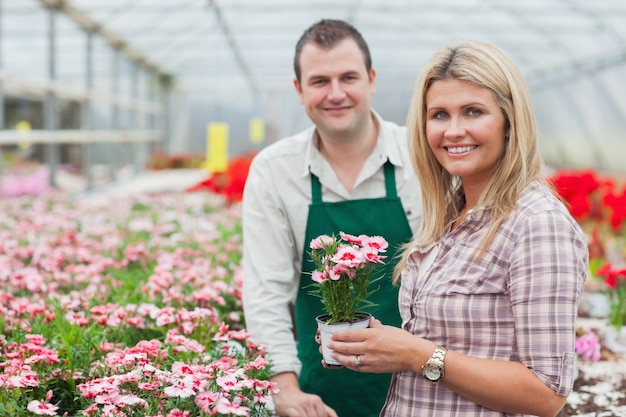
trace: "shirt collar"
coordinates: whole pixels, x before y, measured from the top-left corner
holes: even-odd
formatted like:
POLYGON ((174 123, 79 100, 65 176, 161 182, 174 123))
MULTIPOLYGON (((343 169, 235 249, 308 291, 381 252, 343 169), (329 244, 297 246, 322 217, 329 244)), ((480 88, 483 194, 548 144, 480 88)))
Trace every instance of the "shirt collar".
MULTIPOLYGON (((371 110, 372 113, 378 126, 378 137, 375 149, 370 157, 380 162, 381 166, 388 160, 395 166, 403 167, 402 159, 400 156, 400 149, 397 142, 390 136, 393 134, 379 114, 375 111, 371 110)), ((312 126, 304 132, 308 139, 306 162, 303 168, 302 177, 306 177, 311 172, 316 173, 320 173, 327 162, 319 151, 317 144, 319 140, 319 136, 316 128, 312 126)))

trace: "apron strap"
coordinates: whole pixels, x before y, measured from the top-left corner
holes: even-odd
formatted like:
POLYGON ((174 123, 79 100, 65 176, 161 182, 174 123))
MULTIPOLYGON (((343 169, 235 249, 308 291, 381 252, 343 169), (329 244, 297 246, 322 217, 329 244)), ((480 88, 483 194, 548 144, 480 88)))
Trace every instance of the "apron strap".
POLYGON ((310 172, 311 176, 311 184, 312 200, 312 204, 320 204, 322 203, 321 192, 321 185, 318 177, 310 172))
POLYGON ((385 181, 386 191, 386 198, 397 198, 397 194, 395 176, 395 169, 392 163, 388 159, 384 166, 385 181))
MULTIPOLYGON (((395 168, 393 164, 387 159, 384 166, 384 170, 386 193, 386 198, 397 198, 397 194, 395 178, 395 168)), ((311 182, 312 204, 322 204, 322 199, 321 184, 318 177, 310 172, 311 178, 311 182)))

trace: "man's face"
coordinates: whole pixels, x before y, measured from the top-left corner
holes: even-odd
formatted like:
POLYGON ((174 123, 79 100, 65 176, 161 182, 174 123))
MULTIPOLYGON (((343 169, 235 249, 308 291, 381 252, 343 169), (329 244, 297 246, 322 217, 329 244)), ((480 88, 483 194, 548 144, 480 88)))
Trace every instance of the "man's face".
POLYGON ((300 56, 301 80, 294 80, 295 87, 309 117, 317 127, 319 133, 322 139, 333 137, 337 138, 356 133, 361 130, 370 116, 371 97, 374 91, 375 70, 366 71, 363 54, 355 42, 351 39, 346 39, 330 50, 322 49, 312 43, 305 45, 300 56))

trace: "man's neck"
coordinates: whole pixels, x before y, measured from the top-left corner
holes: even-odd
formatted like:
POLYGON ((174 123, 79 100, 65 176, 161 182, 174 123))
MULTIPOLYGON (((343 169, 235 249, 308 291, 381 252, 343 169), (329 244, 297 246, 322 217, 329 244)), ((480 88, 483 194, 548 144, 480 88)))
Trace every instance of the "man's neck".
POLYGON ((329 163, 336 174, 339 180, 349 193, 351 192, 365 162, 372 153, 376 146, 378 135, 378 126, 376 122, 372 120, 371 125, 356 137, 348 138, 343 138, 343 140, 331 140, 328 138, 319 137, 318 147, 320 152, 329 163))

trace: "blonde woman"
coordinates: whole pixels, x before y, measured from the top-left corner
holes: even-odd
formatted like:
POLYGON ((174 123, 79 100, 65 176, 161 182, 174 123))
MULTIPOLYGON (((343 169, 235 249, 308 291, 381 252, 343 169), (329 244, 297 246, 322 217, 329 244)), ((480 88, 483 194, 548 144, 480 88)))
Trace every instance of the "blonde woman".
POLYGON ((507 55, 489 43, 466 41, 437 51, 417 80, 408 121, 410 154, 421 185, 424 204, 421 226, 412 243, 407 246, 394 274, 400 284, 399 307, 403 322, 400 330, 373 320, 369 329, 336 333, 329 345, 343 365, 358 372, 394 372, 391 385, 381 416, 556 416, 573 386, 576 361, 574 348, 577 307, 588 269, 588 254, 585 236, 565 207, 541 178, 541 162, 530 95, 518 69, 507 55))

